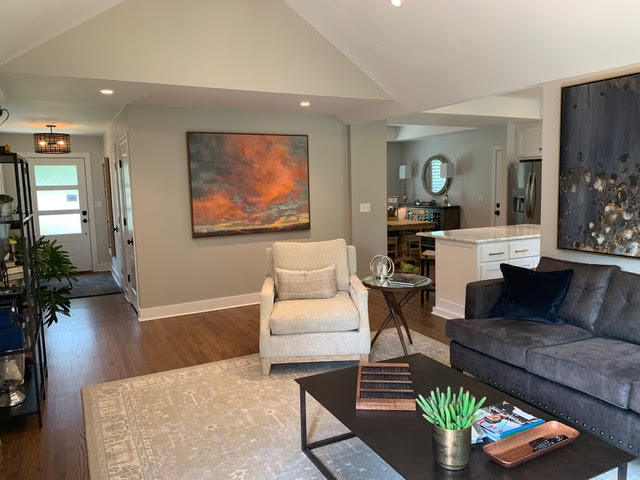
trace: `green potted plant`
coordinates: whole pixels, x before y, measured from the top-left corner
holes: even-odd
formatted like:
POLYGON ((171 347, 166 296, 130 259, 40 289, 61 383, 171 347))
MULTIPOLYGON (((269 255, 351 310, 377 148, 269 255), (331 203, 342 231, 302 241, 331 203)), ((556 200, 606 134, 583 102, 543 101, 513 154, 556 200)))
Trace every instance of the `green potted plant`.
MULTIPOLYGON (((73 286, 72 281, 76 280, 77 269, 70 260, 68 253, 54 240, 49 240, 42 237, 35 242, 33 249, 40 287, 39 293, 44 325, 49 326, 58 321, 58 315, 69 315, 71 302, 67 297, 73 286), (63 286, 58 285, 63 282, 63 286)), ((22 264, 22 242, 17 240, 17 259, 22 264)))
POLYGON ((11 215, 13 211, 13 197, 9 195, 4 194, 0 194, 0 216, 6 217, 11 215))
POLYGON ((414 275, 419 273, 419 270, 417 266, 407 262, 401 262, 400 267, 401 272, 405 274, 409 274, 414 275))
POLYGON ((439 387, 432 391, 426 399, 420 394, 416 400, 423 412, 423 417, 433 425, 433 452, 436 463, 447 470, 462 470, 468 464, 469 460, 471 441, 471 426, 478 418, 476 414, 487 398, 483 397, 479 402, 469 391, 464 392, 462 386, 457 394, 452 392, 451 387, 447 386, 446 393, 440 391, 439 387))

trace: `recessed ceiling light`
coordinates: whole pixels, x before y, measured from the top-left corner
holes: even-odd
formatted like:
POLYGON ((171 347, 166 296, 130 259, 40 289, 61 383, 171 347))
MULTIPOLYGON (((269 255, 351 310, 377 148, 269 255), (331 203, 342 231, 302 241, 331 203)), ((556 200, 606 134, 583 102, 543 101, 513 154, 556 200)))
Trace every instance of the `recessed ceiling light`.
POLYGON ((402 0, 390 0, 391 5, 397 8, 398 8, 402 6, 402 0))
POLYGON ((108 89, 101 89, 100 92, 101 94, 106 95, 112 95, 114 92, 114 90, 108 89))
POLYGON ((306 100, 304 100, 300 102, 300 106, 303 107, 308 107, 310 106, 310 102, 306 100))

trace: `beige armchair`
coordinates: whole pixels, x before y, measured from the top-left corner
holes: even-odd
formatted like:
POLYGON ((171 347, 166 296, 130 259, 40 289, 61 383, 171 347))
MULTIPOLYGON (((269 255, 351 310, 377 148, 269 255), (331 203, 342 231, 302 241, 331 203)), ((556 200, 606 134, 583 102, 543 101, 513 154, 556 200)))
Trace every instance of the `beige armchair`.
POLYGON ((346 245, 343 239, 318 242, 277 242, 266 250, 266 261, 267 273, 260 296, 260 355, 264 374, 268 376, 272 364, 308 362, 368 360, 370 348, 370 333, 368 311, 368 291, 356 275, 356 247, 346 245), (332 265, 336 266, 337 294, 332 298, 312 299, 279 300, 275 280, 275 267, 290 270, 316 270, 332 265))

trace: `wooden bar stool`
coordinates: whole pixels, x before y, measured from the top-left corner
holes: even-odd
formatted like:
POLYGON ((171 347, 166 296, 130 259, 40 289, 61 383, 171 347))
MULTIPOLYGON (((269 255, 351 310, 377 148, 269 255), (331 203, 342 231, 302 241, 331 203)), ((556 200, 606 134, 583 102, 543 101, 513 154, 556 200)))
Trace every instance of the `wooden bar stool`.
POLYGON ((387 239, 387 255, 393 259, 397 258, 399 256, 398 245, 398 237, 396 236, 388 236, 387 239))
MULTIPOLYGON (((436 256, 436 252, 433 250, 425 250, 420 254, 421 260, 421 275, 431 278, 431 267, 432 263, 435 267, 436 256)), ((424 305, 425 292, 428 300, 429 291, 435 291, 435 282, 433 282, 431 286, 427 289, 421 291, 421 305, 424 305)))

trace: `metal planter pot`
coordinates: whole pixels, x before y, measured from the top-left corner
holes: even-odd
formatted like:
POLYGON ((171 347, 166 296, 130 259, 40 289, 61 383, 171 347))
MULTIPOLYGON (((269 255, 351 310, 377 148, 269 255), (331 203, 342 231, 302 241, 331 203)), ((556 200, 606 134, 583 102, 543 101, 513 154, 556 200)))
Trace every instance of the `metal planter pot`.
POLYGON ((447 470, 461 470, 465 468, 469 461, 471 442, 471 428, 459 430, 453 430, 445 429, 433 424, 433 440, 432 442, 434 459, 438 465, 447 470))

